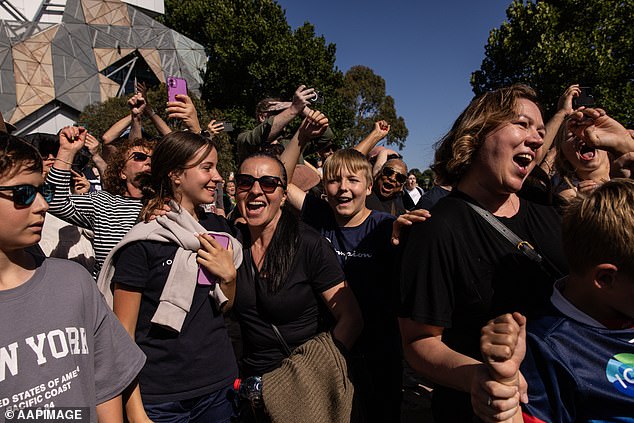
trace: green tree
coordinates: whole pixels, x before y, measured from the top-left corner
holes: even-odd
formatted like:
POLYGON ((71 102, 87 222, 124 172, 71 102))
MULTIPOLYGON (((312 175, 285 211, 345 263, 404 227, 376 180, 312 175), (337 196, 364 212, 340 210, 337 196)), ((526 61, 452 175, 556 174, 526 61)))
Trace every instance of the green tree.
POLYGON ((491 31, 485 50, 485 56, 480 69, 472 74, 471 83, 475 94, 517 82, 527 83, 537 90, 549 115, 556 109, 557 100, 566 87, 574 83, 592 87, 598 105, 626 126, 634 127, 634 24, 634 0, 611 0, 597 1, 563 0, 524 1, 515 0, 506 11, 508 21, 491 31))
MULTIPOLYGON (((131 113, 127 105, 127 97, 113 97, 102 103, 97 103, 86 107, 78 119, 78 123, 88 129, 90 133, 99 138, 109 128, 116 122, 131 113)), ((213 139, 218 147, 219 159, 219 168, 221 175, 226 178, 230 172, 236 169, 232 146, 227 133, 221 133, 213 139)), ((165 108, 159 106, 165 104, 167 96, 166 84, 162 84, 154 89, 150 88, 147 94, 148 100, 156 113, 175 129, 180 129, 179 123, 168 120, 165 108)), ((212 116, 222 116, 221 112, 217 110, 210 112, 199 98, 190 93, 193 102, 197 110, 201 126, 205 128, 212 116)), ((143 130, 151 137, 158 137, 158 132, 149 119, 143 117, 143 130)))
POLYGON ((345 101, 346 109, 352 111, 354 115, 354 120, 352 125, 344 129, 342 135, 344 146, 352 147, 366 136, 373 129, 375 121, 384 119, 391 124, 390 132, 387 137, 387 145, 393 144, 400 149, 403 148, 408 132, 404 119, 397 115, 393 98, 385 93, 385 80, 368 67, 359 65, 351 67, 345 74, 343 87, 339 90, 345 101))
POLYGON ((194 0, 188 1, 166 0, 166 14, 161 18, 166 25, 184 34, 205 46, 209 58, 202 88, 202 97, 208 107, 225 111, 239 129, 255 126, 254 112, 256 103, 265 97, 280 97, 290 101, 296 88, 302 84, 319 89, 326 100, 323 105, 316 106, 328 115, 334 131, 351 123, 351 114, 342 107, 344 103, 337 90, 343 83, 343 75, 335 66, 336 46, 315 35, 314 27, 307 23, 293 31, 288 24, 283 9, 273 0, 194 0))

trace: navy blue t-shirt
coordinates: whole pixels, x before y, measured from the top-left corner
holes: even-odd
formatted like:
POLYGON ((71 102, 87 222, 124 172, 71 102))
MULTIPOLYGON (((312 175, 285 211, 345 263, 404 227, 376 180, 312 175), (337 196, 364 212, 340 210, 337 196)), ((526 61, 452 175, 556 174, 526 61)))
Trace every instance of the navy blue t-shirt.
POLYGON ((392 224, 396 218, 390 214, 373 210, 363 223, 355 227, 339 227, 336 221, 334 213, 327 202, 307 194, 302 209, 302 220, 320 232, 333 246, 348 283, 356 297, 364 317, 364 329, 355 347, 366 353, 373 351, 379 354, 400 354, 400 338, 396 316, 395 306, 398 292, 398 282, 394 270, 396 250, 391 243, 392 224))
POLYGON ((522 405, 525 422, 534 423, 587 423, 634 422, 634 328, 619 330, 610 329, 575 320, 552 305, 545 316, 527 323, 527 354, 521 366, 521 371, 528 384, 529 403, 522 405))
MULTIPOLYGON (((135 335, 135 340, 147 357, 146 364, 138 376, 142 398, 145 403, 158 403, 185 400, 208 394, 231 385, 238 374, 237 365, 222 313, 209 295, 210 286, 197 285, 191 306, 180 333, 175 332, 151 323, 151 319, 157 309, 178 245, 151 241, 138 241, 123 247, 118 254, 113 282, 143 291, 135 335)), ((231 232, 226 220, 213 214, 207 214, 199 223, 209 231, 231 232)))

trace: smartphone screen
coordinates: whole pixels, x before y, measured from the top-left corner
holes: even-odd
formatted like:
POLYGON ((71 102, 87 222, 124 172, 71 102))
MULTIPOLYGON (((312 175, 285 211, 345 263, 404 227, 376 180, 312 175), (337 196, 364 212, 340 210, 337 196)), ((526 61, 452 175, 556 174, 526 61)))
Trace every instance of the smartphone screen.
MULTIPOLYGON (((198 274, 197 280, 199 285, 203 285, 207 286, 214 285, 217 281, 217 277, 208 272, 204 267, 199 265, 198 274)), ((224 235, 216 234, 208 234, 211 236, 224 248, 227 249, 230 241, 228 236, 224 235)))
POLYGON ((178 94, 187 95, 187 83, 185 79, 171 76, 170 75, 167 79, 168 101, 171 102, 178 101, 175 96, 178 94))

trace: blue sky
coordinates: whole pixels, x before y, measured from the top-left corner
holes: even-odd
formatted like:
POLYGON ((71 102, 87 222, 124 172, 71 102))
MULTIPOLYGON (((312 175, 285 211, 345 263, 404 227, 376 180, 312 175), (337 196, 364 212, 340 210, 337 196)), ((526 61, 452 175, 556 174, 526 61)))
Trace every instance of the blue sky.
POLYGON ((403 116, 410 133, 402 153, 409 168, 426 169, 433 159, 433 144, 447 132, 455 119, 474 96, 469 83, 471 73, 480 68, 490 29, 499 27, 506 19, 506 9, 512 0, 450 0, 438 1, 416 0, 323 0, 316 2, 301 0, 277 0, 286 12, 287 19, 293 30, 308 20, 315 26, 316 34, 337 45, 337 67, 344 72, 354 65, 366 65, 386 80, 386 93, 394 97, 398 116, 403 116))

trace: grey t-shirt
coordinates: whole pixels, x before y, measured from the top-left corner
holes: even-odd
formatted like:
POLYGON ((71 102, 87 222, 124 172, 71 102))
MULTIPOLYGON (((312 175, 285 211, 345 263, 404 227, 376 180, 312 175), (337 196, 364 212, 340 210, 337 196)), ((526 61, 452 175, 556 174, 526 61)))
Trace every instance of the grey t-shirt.
POLYGON ((38 258, 40 262, 32 278, 16 288, 0 292, 0 387, 0 416, 7 410, 29 407, 90 407, 90 421, 97 421, 95 406, 119 395, 132 381, 144 365, 145 356, 125 331, 100 294, 92 277, 82 266, 67 260, 38 258))

